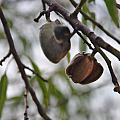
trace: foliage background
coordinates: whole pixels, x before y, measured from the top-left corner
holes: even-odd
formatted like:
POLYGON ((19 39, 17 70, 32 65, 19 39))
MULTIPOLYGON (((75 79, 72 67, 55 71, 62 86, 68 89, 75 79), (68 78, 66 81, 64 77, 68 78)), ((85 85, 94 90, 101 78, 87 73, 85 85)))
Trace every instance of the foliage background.
MULTIPOLYGON (((97 53, 96 57, 100 63, 101 62, 104 68, 104 72, 99 80, 91 84, 83 86, 78 84, 74 84, 65 74, 65 69, 69 63, 68 57, 64 58, 59 64, 52 64, 44 55, 40 47, 39 38, 39 30, 40 26, 45 23, 45 19, 43 16, 39 23, 35 23, 33 20, 42 9, 41 1, 37 0, 6 0, 2 2, 2 6, 10 28, 12 35, 14 39, 15 46, 20 57, 24 64, 28 66, 41 74, 45 78, 50 82, 47 83, 41 82, 40 78, 32 74, 30 71, 26 70, 30 81, 40 101, 46 110, 53 120, 89 120, 120 120, 119 110, 120 112, 120 104, 119 106, 120 96, 112 91, 113 86, 109 72, 105 63, 101 56, 97 53)), ((6 60, 0 68, 0 72, 1 80, 4 73, 6 72, 8 81, 7 95, 7 99, 3 110, 1 120, 19 120, 23 119, 25 106, 24 105, 24 93, 25 87, 18 70, 15 62, 12 57, 12 56, 6 60)), ((94 15, 95 19, 111 33, 118 38, 120 38, 120 29, 116 27, 111 18, 107 10, 104 0, 99 1, 99 0, 94 1, 86 5, 86 7, 89 11, 89 15, 94 15)), ((72 44, 70 52, 70 61, 76 53, 83 51, 91 52, 76 34, 71 40, 72 44)), ((94 30, 97 35, 101 36, 104 40, 112 45, 120 51, 120 46, 113 40, 96 27, 95 28, 91 22, 87 21, 79 14, 79 19, 87 25, 90 29, 94 30)), ((1 22, 0 25, 0 57, 1 59, 8 53, 9 48, 3 29, 1 22)), ((30 95, 29 98, 29 116, 31 120, 37 120, 41 119, 33 102, 30 95)), ((119 81, 120 77, 120 62, 115 57, 110 54, 106 53, 112 62, 115 73, 119 81)), ((72 12, 74 9, 70 3, 66 0, 59 0, 60 3, 72 12)), ((67 25, 72 30, 71 26, 65 21, 61 18, 52 13, 52 20, 59 19, 67 25)))

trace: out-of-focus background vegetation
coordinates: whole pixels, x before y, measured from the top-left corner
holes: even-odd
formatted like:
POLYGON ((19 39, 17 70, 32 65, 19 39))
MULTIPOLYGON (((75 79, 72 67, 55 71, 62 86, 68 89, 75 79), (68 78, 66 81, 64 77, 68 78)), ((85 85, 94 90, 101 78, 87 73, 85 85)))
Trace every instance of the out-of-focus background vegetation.
MULTIPOLYGON (((95 82, 88 85, 82 85, 73 83, 72 80, 67 77, 65 73, 65 69, 70 61, 77 53, 82 51, 91 52, 88 47, 84 44, 80 38, 76 34, 71 40, 71 44, 72 44, 69 56, 67 56, 58 64, 53 64, 46 58, 41 49, 39 41, 39 28, 46 22, 44 16, 40 20, 38 24, 33 21, 42 9, 42 5, 41 0, 3 0, 1 3, 6 18, 13 37, 16 49, 23 63, 33 69, 46 79, 48 80, 48 83, 45 83, 40 80, 40 78, 35 75, 33 75, 30 71, 26 70, 29 80, 32 86, 36 92, 38 98, 40 102, 43 106, 50 117, 54 120, 120 120, 120 95, 113 92, 113 85, 111 81, 111 77, 104 60, 98 53, 96 56, 97 60, 101 63, 104 68, 104 72, 102 76, 95 82)), ((8 82, 7 93, 7 99, 5 105, 1 114, 1 120, 22 120, 24 117, 24 112, 25 108, 24 103, 24 94, 25 88, 24 83, 21 77, 15 62, 11 55, 3 64, 3 66, 0 66, 0 73, 1 81, 5 76, 3 77, 4 73, 6 73, 8 82)), ((85 12, 97 21, 103 26, 111 33, 118 38, 120 38, 120 29, 116 27, 116 26, 111 18, 106 6, 104 0, 91 0, 91 2, 87 3, 84 8, 85 12)), ((90 21, 86 20, 79 14, 79 20, 85 24, 98 35, 104 39, 107 42, 114 46, 116 49, 120 50, 120 45, 113 40, 102 32, 99 28, 95 27, 90 21)), ((5 34, 1 22, 0 25, 0 60, 7 54, 9 50, 9 46, 7 42, 5 34)), ((28 112, 30 120, 38 120, 42 119, 39 115, 36 107, 30 95, 28 96, 29 108, 28 112)), ((106 53, 112 62, 112 66, 120 83, 120 62, 111 54, 107 52, 106 53)), ((74 9, 68 0, 59 0, 58 2, 72 12, 74 9)), ((66 24, 72 31, 72 27, 64 20, 53 12, 52 11, 51 18, 53 20, 58 19, 62 22, 66 24)), ((119 0, 116 2, 120 3, 119 0)), ((120 10, 119 13, 120 16, 120 10)))

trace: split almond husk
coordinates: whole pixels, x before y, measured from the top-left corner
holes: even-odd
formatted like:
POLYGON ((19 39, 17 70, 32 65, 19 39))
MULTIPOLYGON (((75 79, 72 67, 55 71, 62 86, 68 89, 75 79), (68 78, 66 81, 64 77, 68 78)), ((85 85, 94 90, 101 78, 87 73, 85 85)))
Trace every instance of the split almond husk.
POLYGON ((78 53, 73 59, 69 65, 68 66, 66 70, 66 74, 72 79, 74 83, 87 84, 88 84, 95 81, 101 76, 103 72, 103 68, 97 61, 94 57, 89 54, 82 54, 78 53))
POLYGON ((94 64, 94 66, 92 72, 91 73, 87 78, 80 82, 80 84, 88 84, 93 82, 99 79, 103 72, 103 68, 100 63, 98 63, 95 59, 94 64))

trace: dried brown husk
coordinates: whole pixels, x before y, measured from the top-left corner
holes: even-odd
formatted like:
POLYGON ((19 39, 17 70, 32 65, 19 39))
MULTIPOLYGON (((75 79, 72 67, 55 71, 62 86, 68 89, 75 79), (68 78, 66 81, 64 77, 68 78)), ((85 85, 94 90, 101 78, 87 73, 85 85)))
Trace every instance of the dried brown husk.
POLYGON ((103 70, 102 66, 98 63, 94 57, 89 54, 80 54, 80 53, 76 55, 68 66, 66 70, 66 74, 71 78, 74 83, 87 84, 88 84, 95 81, 102 75, 103 71, 103 70))
POLYGON ((94 66, 92 72, 91 73, 87 78, 80 82, 80 84, 88 84, 93 82, 99 79, 103 72, 103 68, 100 63, 98 63, 95 59, 94 64, 94 66))

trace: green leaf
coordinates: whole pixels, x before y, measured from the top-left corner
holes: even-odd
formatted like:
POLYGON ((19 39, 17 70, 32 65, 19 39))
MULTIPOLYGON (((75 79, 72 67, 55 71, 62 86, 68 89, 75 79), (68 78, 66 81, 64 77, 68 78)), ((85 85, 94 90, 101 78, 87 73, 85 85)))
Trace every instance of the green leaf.
POLYGON ((94 2, 95 4, 95 0, 88 0, 88 3, 94 2))
MULTIPOLYGON (((87 16, 90 16, 94 21, 96 18, 95 13, 90 11, 88 6, 86 4, 83 8, 83 12, 87 14, 89 15, 87 16)), ((88 26, 87 23, 88 25, 87 20, 89 19, 85 19, 87 18, 83 16, 82 19, 82 23, 86 25, 87 26, 88 26)), ((93 22, 92 24, 93 28, 95 28, 95 24, 93 22)))
POLYGON ((70 61, 70 52, 68 52, 67 57, 68 64, 70 61))
POLYGON ((117 0, 104 0, 105 3, 109 13, 113 21, 118 28, 119 26, 119 22, 118 11, 115 5, 116 1, 117 0))
MULTIPOLYGON (((43 102, 46 106, 47 108, 48 104, 48 100, 49 96, 48 97, 48 92, 46 84, 43 80, 40 79, 40 77, 36 76, 36 79, 38 83, 40 88, 41 88, 43 95, 43 102)), ((32 66, 34 70, 34 71, 40 75, 41 75, 40 69, 39 68, 36 64, 32 59, 30 59, 32 66)))
POLYGON ((13 23, 12 19, 8 18, 7 21, 9 27, 12 28, 13 24, 13 23))
POLYGON ((6 94, 7 90, 8 80, 6 74, 4 74, 1 79, 0 84, 0 119, 2 117, 2 113, 6 99, 6 94))
POLYGON ((12 102, 12 107, 15 107, 21 104, 25 104, 23 102, 24 95, 24 91, 22 91, 22 93, 20 95, 14 96, 10 98, 7 99, 8 102, 12 102))
MULTIPOLYGON (((80 37, 79 44, 79 50, 82 51, 86 51, 87 46, 81 38, 80 37)), ((86 25, 87 25, 87 21, 83 16, 82 18, 82 23, 86 25)), ((89 9, 86 7, 84 7, 84 11, 89 12, 89 9)), ((84 34, 83 37, 85 37, 84 34)))
MULTIPOLYGON (((92 19, 95 20, 96 20, 96 17, 94 12, 91 12, 89 13, 92 19)), ((93 22, 92 25, 92 26, 94 30, 96 26, 93 22)))
POLYGON ((87 5, 85 4, 82 8, 82 9, 85 13, 89 13, 89 9, 87 5))
POLYGON ((87 46, 82 39, 81 41, 80 39, 80 51, 83 52, 84 51, 85 53, 87 46))
MULTIPOLYGON (((27 39, 24 37, 19 35, 19 37, 23 45, 24 49, 25 51, 28 46, 27 39)), ((29 45, 29 47, 30 47, 30 46, 29 45)))
POLYGON ((0 31, 0 40, 5 39, 5 36, 3 31, 1 29, 0 31))
POLYGON ((52 80, 49 80, 49 93, 55 97, 59 100, 60 100, 64 98, 65 98, 63 94, 57 87, 57 86, 52 83, 52 80))

